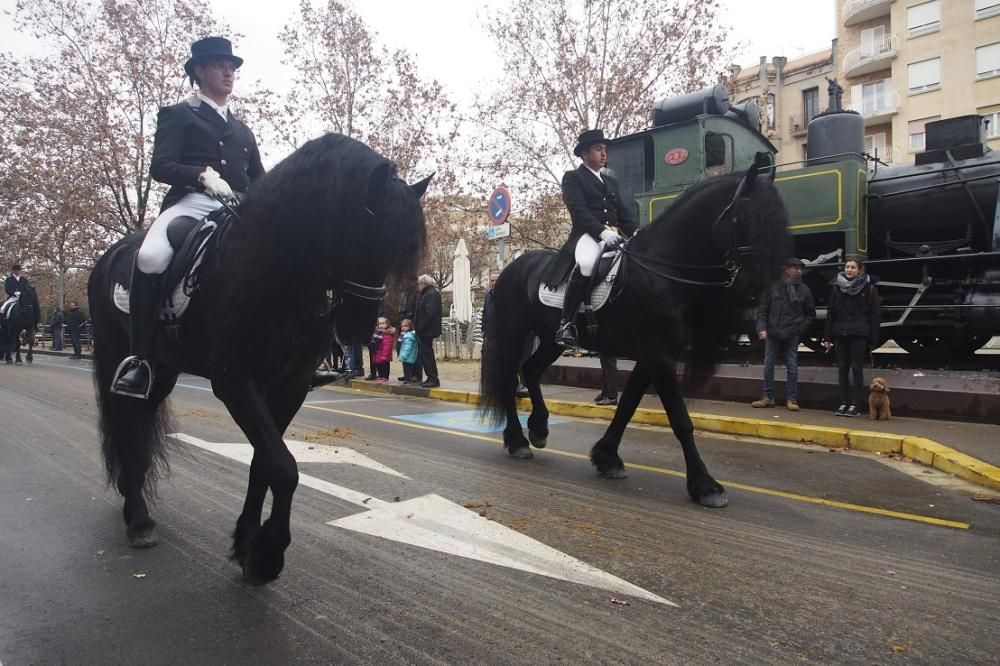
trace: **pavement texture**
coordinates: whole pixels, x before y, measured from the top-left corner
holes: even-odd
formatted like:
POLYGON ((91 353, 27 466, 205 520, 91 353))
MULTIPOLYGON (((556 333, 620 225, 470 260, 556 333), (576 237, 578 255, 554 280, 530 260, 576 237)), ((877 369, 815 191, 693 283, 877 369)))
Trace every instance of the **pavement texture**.
MULTIPOLYGON (((790 412, 780 403, 774 408, 755 409, 744 403, 695 399, 687 399, 688 408, 696 430, 739 436, 819 445, 832 449, 847 449, 889 456, 901 456, 938 469, 973 483, 1000 491, 1000 425, 912 418, 895 418, 889 421, 871 421, 867 416, 852 418, 834 416, 832 411, 813 409, 790 412)), ((438 361, 441 388, 424 388, 402 384, 395 380, 401 370, 385 385, 357 378, 350 382, 351 389, 425 397, 452 402, 474 404, 478 399, 479 365, 477 361, 438 361)), ((553 415, 611 420, 616 407, 594 405, 595 390, 557 385, 542 385, 547 407, 553 415)), ((645 395, 631 422, 664 427, 670 424, 656 396, 645 395)), ((530 411, 530 399, 520 399, 518 408, 530 411)))
MULTIPOLYGON (((746 403, 690 398, 685 401, 696 430, 745 437, 819 445, 831 449, 864 451, 882 456, 897 456, 933 467, 980 486, 1000 491, 1000 425, 896 416, 891 421, 872 421, 865 416, 853 418, 837 417, 829 410, 803 408, 798 412, 788 412, 780 401, 775 408, 753 409, 746 403)), ((438 359, 441 387, 429 389, 400 383, 396 378, 402 375, 402 366, 396 359, 392 363, 389 383, 381 384, 357 378, 348 384, 356 390, 423 397, 457 403, 474 404, 478 401, 479 361, 455 361, 438 359)), ((594 405, 594 389, 543 383, 542 388, 550 414, 611 421, 616 407, 594 405)), ((668 427, 669 422, 656 396, 645 394, 631 423, 668 427)), ((530 400, 520 399, 518 408, 530 411, 530 400)), ((36 353, 63 356, 68 354, 36 349, 36 353)))

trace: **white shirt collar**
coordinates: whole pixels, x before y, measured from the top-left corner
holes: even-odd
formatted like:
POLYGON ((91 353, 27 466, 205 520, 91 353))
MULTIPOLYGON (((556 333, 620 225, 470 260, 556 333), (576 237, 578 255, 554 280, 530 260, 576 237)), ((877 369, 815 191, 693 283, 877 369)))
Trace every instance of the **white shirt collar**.
POLYGON ((593 174, 603 183, 603 179, 599 171, 596 171, 592 169, 588 165, 584 163, 583 166, 589 171, 593 174))
POLYGON ((198 97, 211 108, 215 110, 224 120, 228 121, 228 104, 220 106, 211 99, 199 92, 198 97))

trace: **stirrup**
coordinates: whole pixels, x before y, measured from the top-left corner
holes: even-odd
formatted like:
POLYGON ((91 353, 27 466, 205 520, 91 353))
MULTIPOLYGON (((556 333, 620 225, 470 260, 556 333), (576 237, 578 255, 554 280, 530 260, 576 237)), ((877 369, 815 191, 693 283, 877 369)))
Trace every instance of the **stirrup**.
POLYGON ((577 346, 578 340, 575 324, 573 321, 567 321, 558 331, 556 337, 556 343, 565 346, 577 346))
POLYGON ((136 355, 130 355, 123 360, 117 367, 115 373, 110 392, 115 394, 142 399, 148 399, 151 393, 152 387, 154 383, 154 370, 152 364, 147 360, 136 355), (134 368, 145 366, 149 378, 144 391, 134 390, 121 386, 120 383, 126 373, 134 368))

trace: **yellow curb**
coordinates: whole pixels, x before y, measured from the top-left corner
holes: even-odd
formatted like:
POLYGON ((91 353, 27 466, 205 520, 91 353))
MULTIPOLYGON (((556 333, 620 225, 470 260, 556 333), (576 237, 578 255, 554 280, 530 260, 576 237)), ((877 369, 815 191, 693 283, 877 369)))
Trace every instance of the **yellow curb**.
MULTIPOLYGON (((690 417, 695 428, 702 431, 815 444, 837 448, 846 447, 856 450, 877 453, 900 453, 917 461, 976 484, 1000 490, 1000 468, 931 440, 920 437, 791 423, 694 413, 690 417)), ((609 420, 613 418, 616 407, 562 400, 545 401, 550 413, 574 417, 609 420)), ((428 390, 428 397, 437 400, 473 404, 478 402, 478 392, 436 388, 428 390)), ((646 408, 638 408, 630 422, 663 427, 669 427, 669 422, 664 412, 646 408)), ((350 383, 353 389, 382 393, 394 393, 394 386, 389 384, 376 384, 355 380, 350 383)), ((528 411, 531 407, 530 398, 517 399, 517 409, 528 411)))
POLYGON ((936 454, 944 454, 953 450, 930 439, 919 437, 909 436, 903 438, 902 450, 902 454, 928 466, 933 466, 933 459, 936 454))
POLYGON ((905 435, 898 435, 886 433, 859 431, 849 431, 847 434, 849 441, 848 445, 851 449, 871 452, 876 453, 901 453, 905 435))
POLYGON ((951 450, 945 453, 935 453, 933 463, 934 467, 941 470, 971 482, 996 489, 1000 489, 1000 468, 957 451, 951 450))

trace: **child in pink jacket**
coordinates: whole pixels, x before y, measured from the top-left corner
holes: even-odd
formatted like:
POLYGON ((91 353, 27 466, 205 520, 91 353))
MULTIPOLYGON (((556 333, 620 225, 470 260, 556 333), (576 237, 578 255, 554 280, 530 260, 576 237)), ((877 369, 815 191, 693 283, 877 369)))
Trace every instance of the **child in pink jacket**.
POLYGON ((390 371, 390 364, 392 360, 395 343, 395 330, 390 324, 388 319, 380 316, 377 321, 377 327, 371 343, 373 352, 373 361, 376 378, 376 383, 388 383, 390 371))

